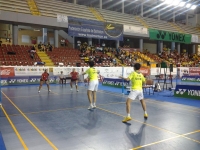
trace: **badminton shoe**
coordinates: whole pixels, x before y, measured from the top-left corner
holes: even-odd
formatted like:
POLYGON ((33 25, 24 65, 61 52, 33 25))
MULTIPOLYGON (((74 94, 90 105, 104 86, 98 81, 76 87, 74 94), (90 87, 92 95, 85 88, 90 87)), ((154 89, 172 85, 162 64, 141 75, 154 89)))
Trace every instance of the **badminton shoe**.
POLYGON ((148 114, 146 112, 144 115, 144 118, 148 118, 148 114))
POLYGON ((123 123, 127 123, 125 122, 132 120, 132 118, 127 116, 128 117, 125 117, 122 121, 123 123))
POLYGON ((88 107, 88 111, 89 110, 93 109, 93 105, 91 105, 88 107))
POLYGON ((94 103, 93 106, 94 110, 96 107, 96 105, 94 103))

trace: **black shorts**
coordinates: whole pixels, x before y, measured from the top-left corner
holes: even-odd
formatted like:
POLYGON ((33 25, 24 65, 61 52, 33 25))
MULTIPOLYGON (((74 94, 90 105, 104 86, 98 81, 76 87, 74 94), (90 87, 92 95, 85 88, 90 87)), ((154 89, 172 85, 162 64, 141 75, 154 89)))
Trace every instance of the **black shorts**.
POLYGON ((73 82, 77 81, 77 79, 71 79, 71 82, 73 82))
POLYGON ((48 82, 47 81, 49 80, 44 80, 40 79, 40 81, 48 82))

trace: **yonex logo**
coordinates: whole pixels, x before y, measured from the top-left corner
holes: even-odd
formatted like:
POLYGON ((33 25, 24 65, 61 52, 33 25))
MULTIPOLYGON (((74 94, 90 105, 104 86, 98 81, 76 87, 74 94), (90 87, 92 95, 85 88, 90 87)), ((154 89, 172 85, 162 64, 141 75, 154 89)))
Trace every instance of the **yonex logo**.
POLYGON ((163 31, 158 30, 159 34, 158 32, 157 37, 158 39, 162 38, 160 39, 165 39, 166 33, 167 32, 163 31))
POLYGON ((187 90, 188 89, 178 89, 178 91, 176 91, 176 95, 177 94, 183 95, 187 90))

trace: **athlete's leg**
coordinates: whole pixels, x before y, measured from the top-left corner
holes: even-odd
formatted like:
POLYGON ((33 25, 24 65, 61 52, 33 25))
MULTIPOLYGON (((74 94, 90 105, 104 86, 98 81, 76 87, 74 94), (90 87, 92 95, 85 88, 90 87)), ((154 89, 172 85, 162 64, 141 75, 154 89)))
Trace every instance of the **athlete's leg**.
POLYGON ((76 80, 75 82, 77 93, 78 91, 78 80, 76 80))
POLYGON ((144 111, 144 117, 147 118, 148 116, 146 109, 146 104, 144 100, 144 97, 143 92, 142 90, 138 96, 139 99, 141 103, 142 107, 144 111))
POLYGON ((39 93, 43 84, 43 81, 40 81, 40 85, 38 91, 39 93))
POLYGON ((46 84, 49 92, 50 92, 50 88, 49 81, 46 81, 46 84))
POLYGON ((96 108, 96 93, 98 89, 98 81, 96 81, 93 93, 93 108, 96 108))
POLYGON ((72 84, 73 81, 71 79, 70 83, 71 89, 71 91, 73 87, 72 84))
POLYGON ((144 117, 147 118, 148 116, 146 109, 146 104, 144 99, 140 100, 140 101, 142 105, 142 107, 144 111, 144 117))

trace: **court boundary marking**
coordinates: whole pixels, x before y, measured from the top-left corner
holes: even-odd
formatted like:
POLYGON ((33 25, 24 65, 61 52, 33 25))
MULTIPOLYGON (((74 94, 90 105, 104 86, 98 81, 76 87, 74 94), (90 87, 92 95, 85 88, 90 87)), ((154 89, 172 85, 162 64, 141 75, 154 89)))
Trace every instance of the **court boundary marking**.
MULTIPOLYGON (((168 102, 167 101, 164 105, 161 101, 152 100, 154 99, 146 98, 148 99, 143 99, 148 102, 151 101, 151 103, 154 103, 160 105, 166 106, 167 105, 173 107, 178 107, 176 106, 171 106, 172 103, 173 105, 173 103, 168 102), (157 102, 154 102, 155 101, 157 102)), ((200 111, 197 111, 195 110, 199 108, 190 109, 192 108, 183 108, 186 107, 190 107, 188 105, 186 106, 182 104, 177 104, 179 105, 183 105, 184 106, 178 109, 188 110, 186 111, 196 112, 200 113, 200 111)), ((118 96, 126 98, 127 97, 123 97, 125 96, 121 94, 117 94, 117 95, 113 93, 109 93, 102 91, 98 91, 101 93, 105 93, 111 95, 118 96)), ((174 103, 175 105, 176 104, 178 103, 174 103)))
POLYGON ((19 140, 24 149, 24 150, 28 150, 28 148, 26 144, 25 143, 25 142, 18 131, 14 124, 8 115, 6 111, 2 105, 0 105, 0 106, 6 117, 11 126, 19 140))
MULTIPOLYGON (((72 110, 82 108, 86 108, 89 106, 76 106, 78 107, 74 107, 70 108, 71 107, 57 109, 47 110, 38 111, 34 112, 29 112, 23 114, 37 114, 42 113, 55 112, 59 111, 72 110)), ((113 103, 99 104, 99 106, 110 105, 120 104, 124 104, 126 102, 113 102, 113 103)), ((8 116, 18 116, 21 114, 11 114, 8 116)))
MULTIPOLYGON (((191 138, 186 137, 185 134, 178 134, 174 132, 170 131, 169 130, 157 127, 150 124, 145 123, 137 120, 133 119, 133 121, 141 123, 146 125, 157 129, 160 130, 170 133, 177 135, 178 136, 173 137, 163 140, 160 141, 164 141, 162 142, 167 141, 168 141, 168 140, 180 137, 182 137, 189 140, 199 143, 200 143, 200 141, 195 140, 191 138)), ((7 99, 8 100, 9 100, 12 105, 13 103, 13 107, 14 105, 16 109, 21 113, 23 114, 21 115, 25 117, 25 114, 24 116, 22 111, 20 111, 20 110, 9 97, 2 92, 2 93, 7 99)), ((97 109, 107 112, 108 112, 112 114, 114 114, 118 116, 123 116, 124 118, 124 116, 114 112, 98 107, 97 108, 97 109)), ((195 133, 200 132, 200 130, 196 130, 196 132, 194 131, 195 133)), ((154 144, 160 143, 159 141, 153 143, 156 143, 154 144)), ((103 93, 110 94, 110 93, 103 92, 103 93)), ((147 144, 145 145, 149 146, 151 145, 147 144)), ((121 103, 126 103, 124 102, 118 102, 121 103)), ((107 104, 102 104, 105 105, 109 105, 107 104)), ((190 133, 186 133, 187 135, 190 133)), ((152 143, 149 144, 153 145, 152 143)), ((137 150, 139 148, 138 146, 137 150)), ((57 92, 56 94, 58 94, 57 92)), ((28 120, 28 117, 27 118, 28 120)))
POLYGON ((15 104, 5 93, 1 91, 2 93, 11 104, 17 109, 20 113, 33 127, 41 136, 45 139, 54 150, 58 150, 58 148, 43 134, 45 133, 41 133, 43 132, 38 129, 40 128, 37 128, 37 126, 23 113, 15 104))
MULTIPOLYGON (((135 119, 133 119, 131 120, 139 123, 144 124, 151 127, 156 129, 159 130, 164 131, 169 133, 174 134, 178 136, 180 136, 184 138, 195 142, 200 144, 200 141, 198 141, 188 137, 182 135, 174 132, 172 131, 170 131, 166 129, 155 126, 147 123, 145 123, 135 119)), ((121 117, 126 117, 122 115, 111 111, 103 108, 97 107, 96 106, 97 109, 110 113, 121 117)))
POLYGON ((179 135, 169 138, 162 140, 161 140, 147 144, 135 147, 136 148, 129 149, 132 150, 137 150, 145 147, 150 146, 161 143, 174 139, 181 138, 181 137, 184 138, 181 136, 191 135, 197 133, 199 133, 200 131, 200 130, 197 130, 187 133, 179 135))

